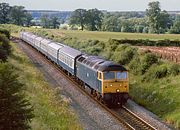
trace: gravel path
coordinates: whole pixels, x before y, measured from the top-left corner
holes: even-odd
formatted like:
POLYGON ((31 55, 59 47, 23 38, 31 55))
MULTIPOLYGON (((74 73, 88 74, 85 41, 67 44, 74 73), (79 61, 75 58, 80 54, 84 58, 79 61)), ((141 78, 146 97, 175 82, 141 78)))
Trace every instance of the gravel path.
POLYGON ((16 44, 30 59, 41 72, 43 72, 44 76, 47 81, 55 86, 56 86, 60 87, 61 91, 65 98, 67 98, 70 102, 70 106, 77 114, 79 118, 79 121, 82 125, 85 130, 123 130, 122 124, 118 121, 112 116, 110 115, 103 109, 93 100, 89 98, 79 91, 77 89, 72 82, 70 82, 59 72, 53 67, 52 67, 50 63, 45 62, 45 60, 41 60, 43 56, 39 55, 37 55, 36 51, 31 49, 31 47, 30 47, 25 44, 21 42, 17 42, 16 44))

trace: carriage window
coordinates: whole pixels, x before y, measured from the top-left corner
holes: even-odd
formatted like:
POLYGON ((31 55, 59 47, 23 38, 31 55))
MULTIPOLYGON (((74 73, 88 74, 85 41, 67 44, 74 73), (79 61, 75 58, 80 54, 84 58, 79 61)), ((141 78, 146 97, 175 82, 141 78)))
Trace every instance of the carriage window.
POLYGON ((104 79, 115 79, 115 73, 113 72, 108 71, 110 72, 104 72, 104 79))
POLYGON ((126 79, 127 77, 127 72, 116 72, 116 78, 119 79, 126 79))

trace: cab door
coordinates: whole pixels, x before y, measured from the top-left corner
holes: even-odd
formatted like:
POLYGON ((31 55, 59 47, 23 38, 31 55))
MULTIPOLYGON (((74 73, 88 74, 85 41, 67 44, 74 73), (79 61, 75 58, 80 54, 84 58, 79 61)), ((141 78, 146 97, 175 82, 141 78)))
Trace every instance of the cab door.
POLYGON ((97 74, 97 87, 98 91, 102 93, 102 72, 98 71, 97 74))

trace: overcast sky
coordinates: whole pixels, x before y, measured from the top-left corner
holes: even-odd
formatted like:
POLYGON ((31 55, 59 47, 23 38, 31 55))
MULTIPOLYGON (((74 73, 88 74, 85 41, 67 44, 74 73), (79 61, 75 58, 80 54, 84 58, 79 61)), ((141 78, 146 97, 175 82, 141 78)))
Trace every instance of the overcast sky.
MULTIPOLYGON (((0 2, 4 2, 8 3, 12 6, 13 5, 22 5, 26 7, 26 9, 36 9, 55 10, 74 10, 78 8, 84 8, 88 9, 91 8, 95 8, 103 10, 114 11, 144 11, 147 7, 148 3, 154 0, 0 0, 0 2)), ((161 4, 161 9, 169 11, 180 11, 180 0, 159 0, 159 1, 161 4)))

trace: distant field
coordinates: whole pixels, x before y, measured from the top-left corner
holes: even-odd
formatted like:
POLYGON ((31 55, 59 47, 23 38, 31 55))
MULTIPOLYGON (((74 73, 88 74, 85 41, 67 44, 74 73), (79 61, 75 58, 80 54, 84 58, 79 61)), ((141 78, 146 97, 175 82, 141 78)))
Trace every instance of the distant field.
POLYGON ((77 31, 69 30, 47 30, 49 31, 56 35, 58 34, 61 35, 65 35, 73 37, 77 37, 79 39, 85 40, 90 39, 104 41, 106 41, 111 38, 112 39, 143 39, 160 40, 165 39, 176 40, 176 39, 180 40, 180 34, 149 34, 133 33, 129 33, 113 32, 99 32, 93 31, 95 32, 89 31, 79 31, 75 30, 77 31))
POLYGON ((76 37, 81 40, 88 40, 90 39, 95 40, 106 41, 110 39, 142 39, 159 40, 165 39, 176 40, 180 40, 180 34, 150 34, 134 33, 130 33, 112 32, 105 32, 87 31, 69 30, 51 29, 39 29, 23 27, 18 26, 9 24, 0 24, 0 27, 7 28, 11 31, 12 34, 17 36, 19 31, 23 29, 27 30, 46 31, 50 33, 48 34, 52 34, 56 36, 65 37, 65 36, 76 37))

